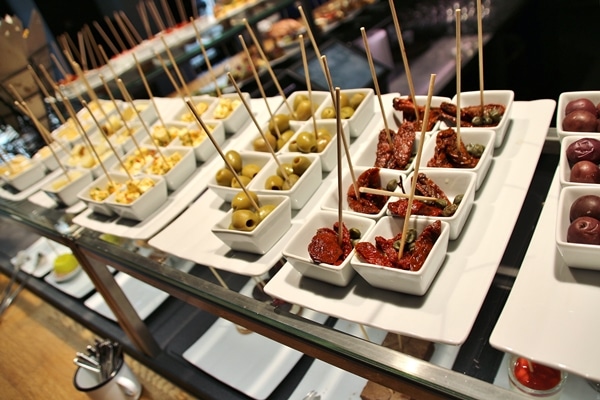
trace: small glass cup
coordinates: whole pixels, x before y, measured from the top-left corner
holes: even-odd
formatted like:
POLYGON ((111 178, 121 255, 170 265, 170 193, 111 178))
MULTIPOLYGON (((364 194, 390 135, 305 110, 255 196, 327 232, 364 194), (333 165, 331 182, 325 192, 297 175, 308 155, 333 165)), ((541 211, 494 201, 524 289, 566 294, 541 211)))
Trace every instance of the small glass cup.
POLYGON ((508 375, 511 389, 531 396, 531 397, 555 400, 559 398, 568 375, 567 372, 545 366, 515 355, 511 355, 508 364, 508 375), (523 382, 524 375, 529 378, 527 382, 523 382))

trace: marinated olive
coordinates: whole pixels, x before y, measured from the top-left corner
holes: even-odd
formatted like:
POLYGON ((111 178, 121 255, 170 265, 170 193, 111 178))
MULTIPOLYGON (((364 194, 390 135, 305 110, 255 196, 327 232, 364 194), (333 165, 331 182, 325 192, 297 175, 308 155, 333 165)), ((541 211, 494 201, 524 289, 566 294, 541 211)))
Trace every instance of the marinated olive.
POLYGON ((284 182, 283 178, 281 176, 277 175, 272 175, 265 180, 264 188, 267 190, 282 190, 284 182))
POLYGON ((234 178, 234 176, 232 172, 227 168, 222 168, 215 174, 216 183, 221 186, 231 186, 231 183, 234 178))
POLYGON ((455 213, 458 207, 458 205, 454 204, 448 204, 442 211, 442 216, 447 217, 453 216, 455 213))
POLYGON ((294 99, 293 105, 293 109, 296 110, 301 102, 304 101, 309 101, 309 99, 307 95, 303 94, 297 94, 294 99))
POLYGON ((312 104, 309 100, 305 100, 299 103, 297 108, 295 108, 295 118, 298 120, 305 121, 307 120, 312 116, 313 112, 313 108, 312 104))
POLYGON ((276 138, 273 134, 269 133, 265 133, 265 137, 267 138, 268 143, 267 145, 267 143, 262 136, 259 137, 254 140, 253 145, 253 149, 256 151, 266 152, 270 152, 268 145, 269 144, 273 150, 274 149, 275 149, 277 143, 277 139, 276 138))
POLYGON ((275 114, 269 123, 268 127, 269 131, 274 132, 283 132, 289 129, 290 128, 289 121, 290 117, 286 114, 275 114))
POLYGON ((301 177, 296 174, 290 174, 284 182, 282 188, 282 190, 290 190, 297 182, 300 178, 301 177))
POLYGON ((233 212, 232 216, 231 225, 232 229, 243 231, 252 231, 259 224, 260 220, 259 216, 254 212, 247 209, 241 209, 233 212))
POLYGON ((327 107, 323 109, 321 113, 321 118, 326 119, 331 119, 336 117, 335 109, 332 107, 327 107))
POLYGON ((311 163, 310 159, 304 156, 298 156, 293 159, 292 165, 292 169, 293 173, 299 176, 302 176, 306 170, 310 167, 311 163))
POLYGON ((310 132, 300 132, 296 138, 297 147, 299 151, 305 153, 316 152, 317 148, 317 143, 316 138, 314 134, 310 132))
POLYGON ((288 131, 283 132, 277 140, 276 150, 281 150, 294 134, 294 131, 290 130, 286 130, 288 131))
POLYGON ((340 107, 350 106, 348 95, 346 93, 340 92, 340 107))
POLYGON ((241 171, 243 163, 241 155, 236 151, 234 150, 229 150, 225 155, 226 158, 229 163, 235 171, 239 173, 241 171))
POLYGON ((491 110, 489 114, 492 119, 494 123, 498 123, 501 121, 502 115, 500 111, 496 108, 495 108, 491 110))
POLYGON ((347 106, 340 109, 340 118, 343 119, 348 119, 352 117, 354 113, 355 109, 349 106, 347 106))
POLYGON ((260 170, 261 168, 259 165, 255 164, 247 164, 242 167, 241 174, 243 176, 250 177, 248 178, 253 179, 260 170))
POLYGON ((294 140, 289 143, 288 148, 290 152, 299 152, 296 140, 294 140))
POLYGON ((470 143, 466 145, 466 149, 468 153, 472 155, 474 157, 480 158, 485 150, 485 146, 481 144, 474 143, 470 143))
POLYGON ((280 167, 278 167, 277 171, 277 175, 283 178, 285 176, 287 176, 293 173, 294 173, 293 166, 293 164, 291 163, 281 163, 280 167), (280 170, 283 169, 283 172, 280 170))
POLYGON ((270 204, 266 205, 264 205, 259 208, 258 213, 261 222, 262 221, 276 208, 276 205, 270 204))
POLYGON ((349 101, 349 106, 356 110, 360 104, 361 104, 364 99, 365 95, 362 93, 357 93, 353 94, 349 101))
POLYGON ((486 125, 490 125, 493 124, 493 119, 488 115, 484 115, 483 119, 483 123, 486 125))
POLYGON ((441 208, 445 208, 449 204, 447 200, 442 198, 438 198, 433 202, 435 203, 437 207, 441 208))
MULTIPOLYGON (((231 205, 234 210, 250 209, 254 206, 244 191, 241 191, 235 195, 231 201, 231 205)), ((249 192, 253 200, 258 204, 258 196, 253 192, 249 192)))
MULTIPOLYGON (((242 175, 238 175, 238 178, 243 186, 247 186, 250 183, 251 179, 250 177, 242 175)), ((242 187, 238 181, 237 179, 233 178, 231 181, 231 187, 234 188, 240 188, 242 187)))

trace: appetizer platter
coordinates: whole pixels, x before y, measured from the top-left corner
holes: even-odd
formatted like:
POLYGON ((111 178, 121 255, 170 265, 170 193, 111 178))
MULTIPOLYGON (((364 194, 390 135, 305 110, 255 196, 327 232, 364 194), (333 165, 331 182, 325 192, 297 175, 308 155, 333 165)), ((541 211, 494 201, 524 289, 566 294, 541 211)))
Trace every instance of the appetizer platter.
POLYGON ((13 188, 9 183, 2 181, 0 183, 0 197, 12 201, 19 201, 27 199, 30 196, 39 191, 42 187, 55 179, 60 176, 61 172, 60 170, 56 170, 48 173, 40 180, 34 183, 28 187, 23 190, 19 191, 13 188))

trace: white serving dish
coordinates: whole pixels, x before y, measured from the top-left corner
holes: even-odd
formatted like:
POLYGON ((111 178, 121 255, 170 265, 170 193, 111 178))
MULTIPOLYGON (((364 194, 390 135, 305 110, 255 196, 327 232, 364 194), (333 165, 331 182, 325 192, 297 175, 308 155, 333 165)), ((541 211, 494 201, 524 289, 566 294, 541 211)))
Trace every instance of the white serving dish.
MULTIPOLYGON (((159 121, 150 127, 150 135, 155 144, 161 147, 166 147, 173 143, 178 137, 181 133, 185 132, 190 129, 193 125, 191 123, 177 122, 165 122, 164 126, 160 121, 159 121)), ((148 136, 144 141, 146 144, 150 139, 148 136)))
POLYGON ((126 121, 133 124, 141 124, 140 117, 146 125, 149 126, 153 124, 157 120, 158 116, 156 109, 150 100, 139 99, 137 100, 132 100, 137 110, 137 114, 130 103, 124 104, 121 113, 126 121))
MULTIPOLYGON (((303 225, 290 240, 282 252, 287 261, 299 272, 304 276, 326 282, 333 285, 345 287, 355 275, 355 271, 352 267, 350 262, 354 253, 354 248, 350 253, 348 257, 339 265, 334 265, 323 263, 316 263, 312 261, 308 251, 308 247, 312 238, 320 228, 328 228, 333 229, 334 224, 339 220, 337 212, 322 210, 317 210, 306 219, 303 225)), ((355 228, 361 231, 362 237, 366 237, 375 224, 374 219, 344 213, 343 218, 344 225, 349 229, 355 228)))
MULTIPOLYGON (((98 162, 94 151, 90 150, 88 146, 81 143, 76 144, 70 151, 63 161, 63 165, 67 167, 89 169, 95 178, 96 178, 104 174, 104 169, 109 169, 118 162, 117 157, 108 145, 105 139, 101 138, 97 138, 92 141, 92 145, 100 158, 101 162, 98 162)), ((121 148, 116 148, 117 151, 121 154, 121 148)))
MULTIPOLYGON (((205 133, 201 125, 193 123, 187 126, 187 131, 181 132, 178 138, 171 142, 170 146, 182 146, 192 148, 197 161, 201 162, 205 162, 216 153, 215 147, 208 136, 205 133), (200 140, 203 136, 205 139, 200 140)), ((216 121, 204 121, 215 141, 221 146, 225 141, 225 131, 224 124, 220 121, 216 121)))
POLYGON ((96 200, 91 197, 90 191, 95 188, 107 188, 109 182, 109 178, 116 184, 122 184, 128 181, 129 177, 125 174, 114 172, 109 172, 107 176, 106 174, 97 178, 79 192, 78 195, 79 200, 83 201, 93 212, 108 216, 114 216, 115 212, 108 205, 105 200, 96 200))
POLYGON ((19 191, 22 191, 30 187, 44 178, 45 174, 45 167, 43 163, 37 160, 28 158, 18 155, 8 161, 10 166, 4 164, 0 164, 0 178, 19 191))
POLYGON ((578 187, 593 187, 599 184, 580 182, 573 182, 570 180, 571 168, 566 153, 567 148, 576 141, 585 138, 594 138, 600 140, 600 136, 596 137, 592 135, 582 134, 578 135, 570 135, 564 136, 561 140, 558 168, 559 182, 560 180, 561 187, 573 186, 578 187))
MULTIPOLYGON (((438 219, 448 223, 449 227, 449 239, 454 240, 458 238, 465 224, 474 203, 475 191, 475 186, 477 177, 475 173, 456 169, 438 169, 430 169, 423 173, 439 186, 441 190, 445 193, 449 200, 453 201, 457 195, 463 195, 463 199, 453 215, 449 217, 440 216, 434 217, 423 216, 415 214, 411 214, 411 218, 430 220, 438 219)), ((409 191, 412 184, 414 173, 407 178, 404 189, 409 191)), ((388 209, 387 215, 393 215, 388 209)), ((397 200, 391 199, 390 203, 397 200)))
MULTIPOLYGON (((249 111, 240 100, 240 96, 236 93, 229 93, 227 94, 222 94, 221 97, 216 99, 206 114, 207 119, 212 120, 217 120, 222 121, 226 133, 231 134, 235 134, 239 129, 243 128, 250 119, 249 111), (232 109, 226 113, 227 107, 232 109), (227 105, 224 109, 224 104, 227 105)), ((251 108, 250 93, 241 93, 247 105, 251 108)))
MULTIPOLYGON (((445 102, 452 102, 451 98, 439 96, 431 96, 431 107, 440 107, 441 104, 445 102)), ((428 96, 424 95, 415 95, 417 105, 424 108, 426 104, 428 96)), ((426 131, 426 134, 430 135, 439 129, 441 123, 438 119, 434 124, 432 129, 426 131)), ((399 121, 403 121, 405 120, 403 111, 398 110, 394 109, 394 113, 399 121)), ((410 96, 406 95, 404 96, 399 96, 400 99, 410 100, 410 96)), ((418 138, 420 136, 421 130, 419 128, 416 133, 418 138)), ((411 102, 412 111, 414 115, 414 107, 411 102)))
MULTIPOLYGON (((461 138, 465 146, 471 143, 484 145, 485 147, 483 154, 474 168, 463 168, 460 170, 470 171, 476 173, 477 177, 475 189, 478 190, 483 182, 486 176, 492 161, 495 137, 494 131, 487 129, 481 129, 471 128, 469 129, 461 129, 461 138)), ((432 169, 440 169, 440 167, 428 167, 426 163, 434 156, 436 145, 436 139, 439 132, 432 136, 430 140, 427 140, 423 147, 419 168, 419 171, 426 172, 432 169)))
MULTIPOLYGON (((119 191, 112 194, 106 201, 109 206, 115 213, 121 217, 138 221, 142 221, 148 216, 158 209, 167 199, 168 194, 166 180, 160 176, 152 176, 151 178, 154 182, 154 186, 141 195, 141 196, 131 203, 127 204, 117 202, 115 198, 119 191)), ((135 179, 142 179, 141 175, 135 179)), ((122 191, 123 187, 119 189, 122 191)))
POLYGON ((57 141, 53 141, 50 146, 46 145, 36 152, 31 158, 42 162, 48 171, 54 171, 60 167, 59 163, 67 154, 67 144, 61 144, 57 141))
MULTIPOLYGON (((216 177, 216 173, 213 174, 208 183, 208 187, 226 202, 231 202, 234 196, 243 189, 238 187, 224 186, 217 184, 216 177)), ((257 165, 262 169, 273 157, 269 154, 260 152, 246 151, 239 152, 242 159, 242 166, 253 164, 257 165)), ((222 168, 227 168, 223 162, 222 168)))
MULTIPOLYGON (((369 214, 355 211, 351 209, 348 203, 348 190, 353 184, 352 174, 350 173, 349 169, 345 169, 342 179, 342 195, 341 208, 346 215, 356 215, 377 220, 386 214, 387 206, 387 202, 396 200, 390 196, 378 213, 374 214, 369 214)), ((334 181, 325 195, 321 204, 321 209, 337 212, 339 203, 338 186, 334 181)), ((398 171, 387 169, 379 169, 381 187, 384 191, 388 182, 392 180, 403 181, 407 178, 398 171)), ((374 167, 356 166, 354 169, 356 179, 359 179, 360 175, 366 171, 374 167)), ((396 190, 400 190, 399 184, 396 190)), ((366 194, 361 193, 361 196, 365 196, 366 194)))
POLYGON ((176 190, 192 175, 196 168, 196 163, 194 154, 192 149, 188 147, 171 146, 160 151, 162 155, 157 155, 152 162, 146 165, 144 173, 150 175, 160 175, 165 179, 168 190, 172 191, 176 190), (157 174, 152 170, 153 166, 158 165, 159 167, 165 163, 164 159, 168 159, 177 153, 181 154, 181 159, 164 174, 157 174))
POLYGON ((259 206, 270 205, 276 205, 275 209, 251 231, 242 231, 229 228, 232 219, 233 209, 230 209, 226 214, 210 231, 233 250, 247 252, 255 254, 266 254, 273 246, 285 233, 291 226, 291 203, 289 197, 285 196, 275 196, 264 195, 259 197, 259 206))
MULTIPOLYGON (((301 91, 296 91, 290 94, 290 95, 287 99, 287 106, 284 101, 273 113, 274 115, 281 114, 289 116, 291 129, 296 130, 312 119, 310 118, 301 120, 297 119, 296 118, 295 114, 290 114, 289 108, 295 111, 294 104, 298 102, 298 96, 305 96, 308 98, 309 93, 305 90, 301 91)), ((320 107, 330 96, 329 92, 323 91, 315 91, 311 91, 312 98, 313 114, 318 117, 316 113, 320 107)))
POLYGON ((565 117, 566 106, 571 101, 583 98, 588 99, 597 106, 600 102, 600 91, 571 91, 569 92, 563 92, 559 95, 556 112, 556 130, 560 140, 568 136, 575 135, 579 136, 584 135, 594 137, 600 137, 600 132, 587 132, 567 131, 563 129, 563 121, 565 117))
MULTIPOLYGON (((200 96, 192 96, 191 99, 195 107, 198 114, 202 119, 214 119, 210 118, 208 112, 211 108, 216 103, 217 99, 206 95, 200 96)), ((191 112, 188 106, 182 102, 181 108, 173 115, 172 122, 187 124, 192 124, 197 122, 194 115, 191 112)))
POLYGON ((78 200, 79 202, 78 194, 82 189, 90 184, 93 180, 92 174, 90 170, 80 169, 71 169, 66 171, 67 176, 63 173, 53 180, 44 185, 42 189, 46 194, 59 204, 67 206, 73 206, 78 200))
POLYGON ((124 153, 136 148, 136 141, 138 145, 145 140, 144 139, 148 137, 147 133, 145 129, 141 124, 136 122, 132 123, 128 123, 129 129, 129 133, 127 132, 127 128, 124 126, 116 132, 110 138, 111 142, 115 147, 120 146, 124 153))
MULTIPOLYGON (((295 184, 288 190, 269 190, 264 188, 265 180, 272 175, 276 175, 278 167, 277 163, 272 159, 266 164, 247 187, 258 194, 281 194, 290 197, 292 210, 298 210, 302 208, 318 188, 322 181, 322 171, 320 157, 315 154, 305 154, 301 156, 308 158, 311 162, 309 168, 303 173, 295 184)), ((281 164, 290 163, 300 154, 278 154, 278 159, 281 164)))
MULTIPOLYGON (((349 100, 355 93, 360 93, 364 94, 364 98, 357 108, 355 110, 351 118, 347 119, 350 130, 350 136, 353 138, 360 136, 374 115, 374 93, 373 89, 363 89, 344 89, 339 92, 347 95, 349 100)), ((332 107, 333 102, 330 95, 327 98, 319 108, 316 114, 318 119, 322 119, 321 114, 323 110, 328 107, 332 107)))
MULTIPOLYGON (((437 274, 445 259, 449 238, 449 225, 445 222, 440 221, 441 225, 441 232, 421 268, 417 271, 406 270, 382 266, 365 262, 355 251, 350 263, 358 274, 372 286, 379 288, 415 295, 424 295, 427 291, 437 274)), ((391 239, 404 230, 403 229, 405 219, 387 216, 380 219, 376 224, 360 241, 375 243, 375 236, 381 236, 387 239, 391 239)), ((410 218, 409 227, 417 230, 419 236, 428 225, 433 223, 435 219, 416 219, 410 218)))

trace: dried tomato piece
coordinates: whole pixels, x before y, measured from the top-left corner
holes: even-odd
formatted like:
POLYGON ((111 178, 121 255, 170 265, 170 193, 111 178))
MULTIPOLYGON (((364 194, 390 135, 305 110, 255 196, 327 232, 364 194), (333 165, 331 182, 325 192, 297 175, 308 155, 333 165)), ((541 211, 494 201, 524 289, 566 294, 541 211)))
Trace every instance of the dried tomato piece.
POLYGON ((342 245, 340 246, 337 232, 338 228, 338 223, 336 222, 333 229, 329 228, 319 228, 311 240, 308 246, 308 251, 311 258, 315 263, 326 263, 334 265, 340 265, 352 251, 352 245, 349 232, 345 225, 342 226, 342 245))
MULTIPOLYGON (((357 198, 354 185, 350 185, 347 192, 347 199, 349 208, 356 212, 367 214, 378 214, 384 206, 388 199, 388 196, 365 193, 360 193, 360 197, 357 198)), ((370 168, 361 174, 357 179, 357 183, 358 187, 366 187, 376 189, 382 189, 380 173, 379 168, 370 168)))
POLYGON ((459 147, 457 144, 457 135, 453 128, 449 128, 438 132, 436 139, 436 144, 433 157, 428 161, 427 166, 432 167, 459 168, 474 168, 480 159, 471 155, 467 150, 462 140, 459 147))

